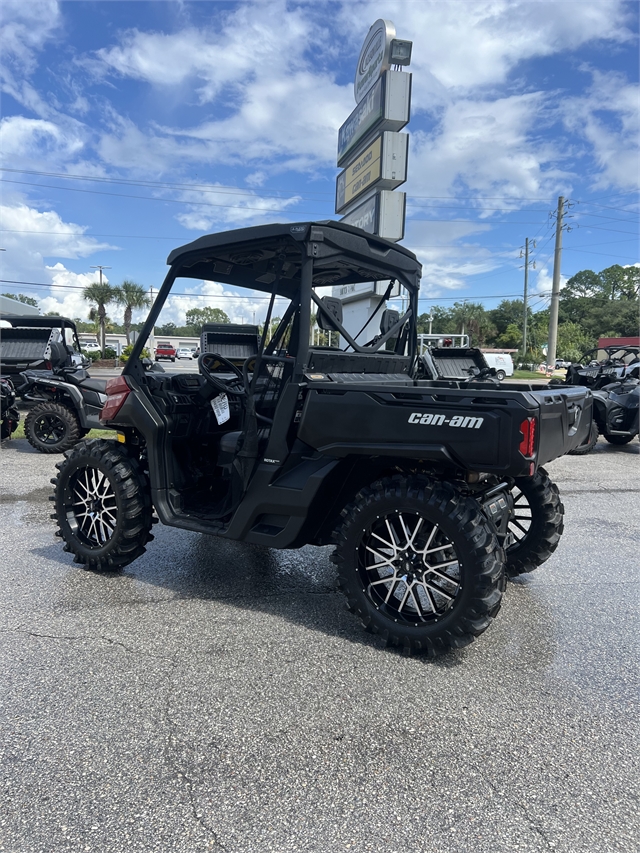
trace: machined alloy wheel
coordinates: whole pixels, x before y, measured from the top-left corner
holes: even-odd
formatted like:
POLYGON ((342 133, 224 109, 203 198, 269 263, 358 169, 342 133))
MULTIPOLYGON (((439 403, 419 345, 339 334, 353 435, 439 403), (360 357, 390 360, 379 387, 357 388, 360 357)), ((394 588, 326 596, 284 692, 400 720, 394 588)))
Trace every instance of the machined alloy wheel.
POLYGON ((118 507, 113 484, 104 472, 94 467, 85 467, 78 470, 73 474, 68 487, 72 494, 72 502, 67 511, 67 518, 70 528, 78 539, 85 542, 91 547, 101 547, 107 544, 116 530, 118 507))
POLYGON ((64 550, 73 553, 75 561, 94 571, 112 571, 122 568, 144 553, 146 543, 154 538, 150 532, 153 521, 149 485, 137 459, 122 446, 111 440, 84 440, 65 455, 65 460, 57 465, 59 473, 53 480, 55 512, 52 516, 58 523, 58 534, 65 542, 64 550))
POLYGON ((452 607, 461 589, 459 559, 452 543, 438 524, 427 520, 419 514, 396 510, 377 519, 369 527, 362 538, 358 556, 360 578, 372 602, 387 615, 412 625, 436 620, 452 607))
POLYGON ((564 509, 557 486, 552 482, 544 468, 540 468, 532 478, 518 478, 512 490, 514 504, 513 511, 508 524, 508 535, 505 545, 507 563, 506 568, 507 574, 511 577, 534 570, 548 560, 558 546, 564 527, 564 509))
POLYGON ((389 645, 400 646, 407 652, 424 652, 431 655, 466 645, 485 630, 499 610, 504 586, 504 555, 494 531, 474 500, 461 494, 450 484, 430 480, 424 476, 397 475, 374 483, 357 494, 353 502, 343 510, 341 524, 334 534, 336 549, 332 557, 337 566, 340 585, 346 596, 349 609, 358 615, 366 629, 381 636, 389 645))

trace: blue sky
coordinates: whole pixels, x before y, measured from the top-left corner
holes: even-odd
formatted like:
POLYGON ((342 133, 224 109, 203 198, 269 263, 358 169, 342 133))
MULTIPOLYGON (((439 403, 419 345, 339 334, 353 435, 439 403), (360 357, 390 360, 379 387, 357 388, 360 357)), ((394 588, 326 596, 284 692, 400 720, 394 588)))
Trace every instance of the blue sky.
MULTIPOLYGON (((638 263, 638 4, 619 0, 567 2, 560 0, 412 0, 329 2, 162 2, 2 0, 2 117, 0 128, 2 163, 2 291, 30 293, 40 299, 43 310, 59 310, 70 316, 87 316, 80 289, 96 277, 92 265, 105 264, 112 284, 131 278, 148 288, 162 283, 168 251, 207 232, 269 222, 333 218, 337 129, 354 107, 353 78, 359 50, 370 25, 381 16, 394 22, 399 37, 413 40, 413 94, 407 194, 408 216, 405 243, 424 263, 421 310, 461 298, 482 302, 489 308, 522 292, 523 272, 519 252, 527 237, 538 242, 530 282, 534 308, 543 307, 552 277, 554 222, 549 216, 561 194, 571 200, 562 264, 563 280, 581 269, 638 263)), ((262 300, 236 299, 216 283, 194 284, 191 295, 173 298, 162 317, 181 323, 188 308, 208 304, 224 308, 234 321, 250 321, 265 308, 262 300)))

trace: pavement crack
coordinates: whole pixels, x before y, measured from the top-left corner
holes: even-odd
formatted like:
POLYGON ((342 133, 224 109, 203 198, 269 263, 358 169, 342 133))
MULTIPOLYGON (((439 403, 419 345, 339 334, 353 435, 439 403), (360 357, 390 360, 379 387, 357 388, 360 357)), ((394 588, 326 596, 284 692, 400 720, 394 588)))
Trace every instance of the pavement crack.
POLYGON ((0 629, 0 633, 8 634, 13 633, 36 638, 59 640, 64 640, 74 642, 81 641, 100 642, 104 642, 110 645, 117 646, 123 649, 128 653, 135 656, 145 657, 149 657, 176 665, 175 659, 167 656, 154 654, 148 651, 140 651, 118 640, 106 636, 50 634, 41 633, 18 628, 11 629, 0 629))
MULTIPOLYGON (((512 803, 521 811, 531 830, 539 836, 549 850, 555 850, 555 845, 538 821, 532 816, 524 803, 512 797, 509 797, 512 803)), ((474 766, 479 775, 496 795, 500 797, 504 797, 504 792, 497 787, 478 765, 474 766)))

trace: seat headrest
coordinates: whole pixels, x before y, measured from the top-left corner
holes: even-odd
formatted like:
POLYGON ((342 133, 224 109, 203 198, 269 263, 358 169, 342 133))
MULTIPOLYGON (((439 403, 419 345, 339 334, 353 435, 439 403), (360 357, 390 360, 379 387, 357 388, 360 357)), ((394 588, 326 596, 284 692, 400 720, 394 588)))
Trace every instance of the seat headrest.
POLYGON ((60 342, 50 343, 50 359, 53 369, 64 366, 70 360, 66 344, 60 342))
POLYGON ((331 317, 335 318, 340 323, 342 323, 343 315, 343 308, 341 300, 337 298, 329 296, 323 296, 320 301, 324 309, 324 311, 319 308, 317 315, 317 321, 319 328, 325 331, 338 331, 337 326, 332 322, 331 317))
POLYGON ((400 315, 398 311, 393 309, 385 309, 382 314, 380 324, 380 331, 382 335, 386 334, 400 319, 400 315))

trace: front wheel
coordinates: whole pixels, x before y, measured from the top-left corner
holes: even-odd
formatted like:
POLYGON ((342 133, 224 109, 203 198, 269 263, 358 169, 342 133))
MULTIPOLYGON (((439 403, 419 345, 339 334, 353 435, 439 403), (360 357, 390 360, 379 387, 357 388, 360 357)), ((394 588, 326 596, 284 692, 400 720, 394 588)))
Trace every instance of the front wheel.
POLYGON ((474 500, 461 495, 450 484, 435 482, 423 477, 397 477, 379 481, 359 492, 354 501, 342 512, 342 523, 334 535, 336 549, 331 559, 337 565, 340 585, 346 596, 349 609, 358 615, 366 629, 381 636, 390 645, 403 647, 406 652, 424 652, 433 655, 466 645, 486 630, 499 610, 504 588, 504 554, 493 531, 474 500))
POLYGON ((513 491, 514 507, 508 525, 508 535, 506 551, 506 569, 508 576, 512 577, 532 571, 548 560, 558 546, 564 527, 563 519, 564 509, 557 486, 552 482, 544 468, 540 468, 532 478, 517 478, 513 491))
POLYGON ((74 554, 74 561, 93 571, 114 571, 129 564, 144 552, 146 543, 153 538, 150 532, 153 521, 149 486, 138 462, 113 440, 84 440, 67 454, 64 461, 56 465, 59 471, 57 477, 53 479, 55 512, 51 517, 57 520, 60 535, 65 541, 64 550, 74 554))
POLYGON ((45 453, 60 453, 67 450, 77 443, 80 438, 80 424, 74 412, 65 406, 51 401, 46 401, 35 406, 26 416, 24 425, 25 435, 32 446, 39 451, 45 453))

